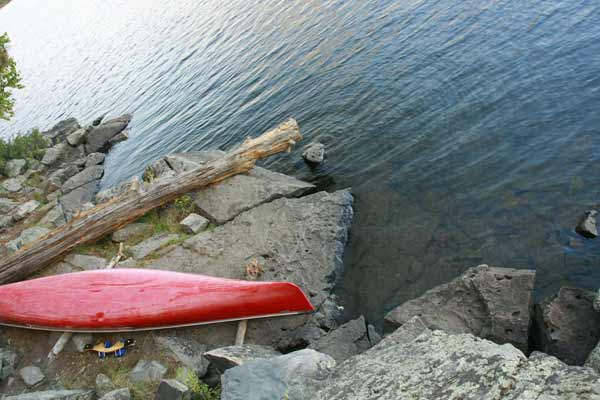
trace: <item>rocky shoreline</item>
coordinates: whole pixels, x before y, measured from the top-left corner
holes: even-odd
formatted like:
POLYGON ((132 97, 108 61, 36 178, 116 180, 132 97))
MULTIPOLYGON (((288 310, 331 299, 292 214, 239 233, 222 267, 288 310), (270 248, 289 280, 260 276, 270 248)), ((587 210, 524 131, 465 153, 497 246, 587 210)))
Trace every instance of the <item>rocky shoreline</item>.
MULTIPOLYGON (((150 268, 203 274, 245 280, 247 265, 260 266, 262 280, 286 280, 301 286, 317 310, 314 314, 249 321, 245 345, 234 346, 237 324, 231 323, 130 334, 139 343, 122 358, 98 359, 82 350, 85 343, 108 339, 107 335, 75 334, 66 350, 50 362, 46 356, 60 334, 12 328, 0 328, 0 399, 118 399, 141 398, 172 399, 395 399, 402 398, 525 399, 600 398, 600 315, 596 293, 576 288, 562 288, 555 297, 534 305, 535 271, 475 265, 453 281, 429 290, 420 297, 399 305, 386 315, 384 337, 361 316, 346 322, 333 289, 343 270, 343 254, 353 216, 353 197, 349 189, 330 193, 316 190, 315 185, 256 166, 253 170, 191 193, 94 243, 81 247, 35 276, 104 268, 122 242, 128 256, 117 265, 121 268, 150 268)), ((9 177, 0 182, 0 256, 14 252, 90 208, 125 192, 139 191, 221 156, 218 150, 167 155, 148 166, 142 178, 135 177, 121 185, 98 192, 105 156, 112 146, 127 139, 131 114, 104 121, 101 117, 85 128, 71 117, 43 133, 51 145, 39 164, 13 159, 7 167, 9 177)), ((302 155, 312 169, 325 159, 324 146, 309 142, 302 155)))

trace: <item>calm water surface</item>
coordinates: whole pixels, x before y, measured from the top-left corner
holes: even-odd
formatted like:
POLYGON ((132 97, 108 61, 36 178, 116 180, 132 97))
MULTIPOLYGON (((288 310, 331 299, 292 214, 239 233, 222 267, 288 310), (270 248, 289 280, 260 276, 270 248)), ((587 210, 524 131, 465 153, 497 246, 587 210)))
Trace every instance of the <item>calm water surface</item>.
POLYGON ((356 197, 356 214, 338 292, 352 314, 363 313, 375 323, 392 307, 480 263, 538 270, 536 296, 542 297, 567 284, 596 289, 600 286, 600 241, 581 240, 572 230, 580 213, 600 202, 600 7, 599 1, 485 0, 314 1, 116 0, 67 1, 17 0, 0 10, 0 32, 7 31, 13 41, 11 50, 21 70, 26 88, 16 94, 16 116, 10 123, 0 122, 0 135, 7 137, 34 127, 47 128, 69 115, 87 123, 104 112, 112 116, 133 111, 131 139, 118 145, 109 156, 103 186, 109 186, 141 172, 146 164, 169 152, 230 147, 248 135, 257 135, 291 115, 298 120, 307 140, 318 138, 328 145, 328 163, 311 172, 295 153, 268 160, 266 166, 313 181, 330 190, 351 186, 356 197))

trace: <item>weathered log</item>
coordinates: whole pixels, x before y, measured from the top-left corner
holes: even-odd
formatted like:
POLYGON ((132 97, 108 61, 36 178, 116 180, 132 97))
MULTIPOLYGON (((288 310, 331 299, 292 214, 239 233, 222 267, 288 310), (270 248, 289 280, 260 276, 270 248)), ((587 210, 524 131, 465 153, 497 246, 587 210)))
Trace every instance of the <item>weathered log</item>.
POLYGON ((274 154, 287 151, 303 137, 295 120, 291 119, 255 139, 249 138, 240 146, 222 157, 193 170, 187 171, 171 179, 157 180, 146 192, 123 195, 83 213, 66 224, 9 256, 0 265, 0 283, 6 283, 20 280, 59 259, 78 245, 96 240, 137 219, 151 210, 174 200, 184 194, 223 180, 234 175, 246 172, 253 168, 256 161, 274 154))

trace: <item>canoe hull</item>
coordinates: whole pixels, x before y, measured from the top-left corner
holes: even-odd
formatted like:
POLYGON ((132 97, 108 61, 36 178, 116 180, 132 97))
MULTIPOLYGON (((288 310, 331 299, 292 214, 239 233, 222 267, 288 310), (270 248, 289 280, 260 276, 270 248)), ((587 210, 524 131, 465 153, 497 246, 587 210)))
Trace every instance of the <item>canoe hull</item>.
POLYGON ((113 269, 81 272, 59 275, 0 286, 0 324, 33 329, 80 332, 110 332, 161 329, 247 319, 299 314, 314 311, 313 307, 300 288, 289 282, 260 282, 242 281, 166 271, 138 269, 113 269))

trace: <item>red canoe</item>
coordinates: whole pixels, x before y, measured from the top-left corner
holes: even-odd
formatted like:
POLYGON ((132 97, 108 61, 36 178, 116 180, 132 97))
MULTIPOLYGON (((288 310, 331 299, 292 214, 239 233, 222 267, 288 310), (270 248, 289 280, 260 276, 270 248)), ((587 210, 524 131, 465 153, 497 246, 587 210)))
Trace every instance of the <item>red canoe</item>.
POLYGON ((0 286, 0 324, 34 329, 66 331, 93 332, 133 331, 176 327, 245 319, 297 314, 313 311, 313 307, 299 287, 288 282, 258 282, 224 279, 192 274, 142 269, 115 269, 72 273, 36 279, 0 286))

